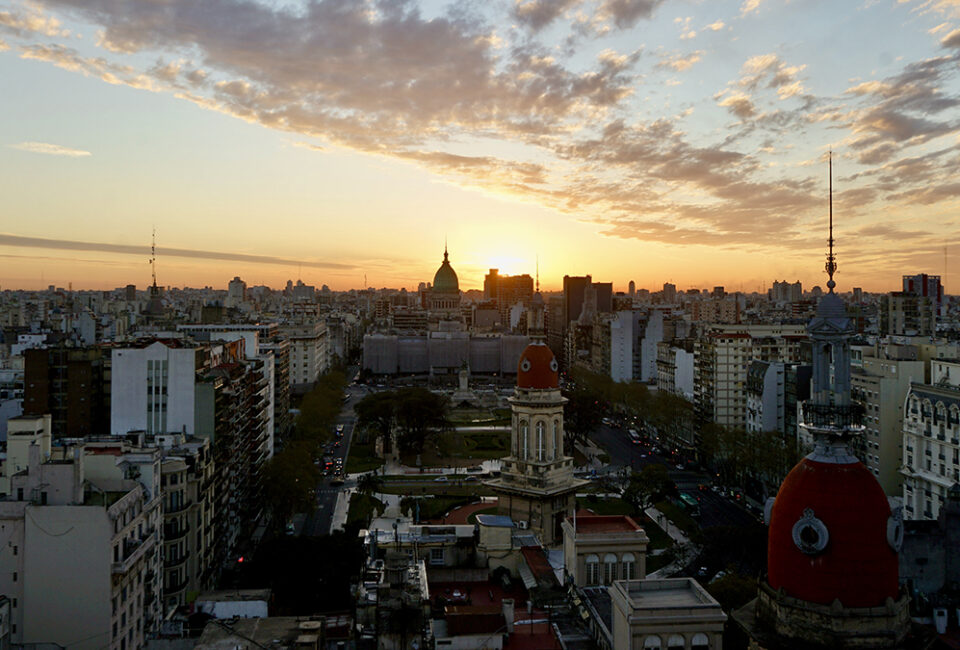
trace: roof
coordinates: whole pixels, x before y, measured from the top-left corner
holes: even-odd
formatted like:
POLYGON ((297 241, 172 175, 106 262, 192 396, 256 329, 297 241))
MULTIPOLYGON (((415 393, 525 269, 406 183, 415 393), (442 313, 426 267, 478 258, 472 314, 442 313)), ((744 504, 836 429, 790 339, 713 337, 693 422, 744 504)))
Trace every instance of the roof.
POLYGON ((520 549, 526 564, 538 585, 546 587, 555 586, 559 586, 556 577, 543 548, 539 546, 525 546, 520 549))
POLYGON ((558 365, 553 353, 547 345, 540 341, 536 341, 529 344, 521 354, 518 365, 517 387, 531 389, 555 389, 559 387, 558 365))
POLYGON ((515 525, 513 521, 510 517, 503 515, 495 515, 484 514, 480 515, 476 515, 477 522, 481 525, 495 527, 506 527, 511 528, 515 525))
POLYGON ((874 475, 860 462, 836 463, 819 462, 808 457, 797 464, 784 480, 771 511, 768 541, 768 583, 774 590, 783 589, 787 595, 805 601, 828 605, 837 599, 846 607, 865 607, 882 606, 888 597, 896 599, 898 590, 898 555, 888 539, 896 525, 886 495, 874 475))
POLYGON ((459 286, 457 274, 449 263, 447 250, 444 251, 444 259, 440 267, 435 274, 432 289, 435 292, 459 293, 459 286))
POLYGON ((587 534, 616 533, 627 532, 625 533, 643 532, 643 528, 630 517, 625 515, 597 515, 579 516, 575 520, 568 517, 568 522, 576 522, 576 532, 587 534))

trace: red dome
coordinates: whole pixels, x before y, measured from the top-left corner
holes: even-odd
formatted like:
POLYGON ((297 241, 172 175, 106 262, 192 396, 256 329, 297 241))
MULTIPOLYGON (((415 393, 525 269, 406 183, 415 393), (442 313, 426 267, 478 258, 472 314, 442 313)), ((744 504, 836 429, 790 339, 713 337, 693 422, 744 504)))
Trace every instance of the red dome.
POLYGON ((554 389, 559 387, 558 365, 553 353, 548 346, 541 342, 536 342, 528 345, 521 355, 518 366, 517 386, 521 388, 548 389, 554 389))
POLYGON ((837 598, 846 608, 882 606, 888 596, 896 600, 898 588, 898 555, 887 538, 902 533, 891 520, 891 511, 886 495, 871 472, 861 463, 830 463, 804 458, 788 475, 781 486, 771 512, 768 542, 768 582, 773 589, 783 588, 787 595, 813 603, 830 604, 837 598))

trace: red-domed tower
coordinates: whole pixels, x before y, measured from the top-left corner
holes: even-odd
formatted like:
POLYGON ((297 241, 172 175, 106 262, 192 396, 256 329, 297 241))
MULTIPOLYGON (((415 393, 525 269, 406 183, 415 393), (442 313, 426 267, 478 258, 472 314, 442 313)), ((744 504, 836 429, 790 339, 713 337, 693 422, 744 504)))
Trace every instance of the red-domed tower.
POLYGON ((851 401, 849 341, 856 331, 840 297, 834 292, 837 264, 833 253, 832 206, 831 199, 829 250, 826 266, 828 294, 822 298, 808 330, 813 346, 812 398, 801 405, 802 426, 814 436, 814 450, 790 471, 769 509, 768 574, 755 603, 755 627, 750 633, 763 647, 900 648, 909 628, 908 596, 900 594, 898 586, 898 554, 903 532, 899 508, 893 509, 875 476, 851 454, 849 442, 862 432, 862 406, 851 401))
POLYGON ((543 545, 549 546, 562 541, 561 523, 575 511, 575 491, 589 482, 573 477, 573 458, 564 455, 563 406, 567 400, 561 395, 557 362, 553 353, 535 330, 534 339, 521 354, 518 364, 517 384, 514 395, 509 399, 512 411, 511 454, 502 459, 501 476, 487 483, 499 497, 498 514, 510 516, 518 526, 535 532, 543 545))

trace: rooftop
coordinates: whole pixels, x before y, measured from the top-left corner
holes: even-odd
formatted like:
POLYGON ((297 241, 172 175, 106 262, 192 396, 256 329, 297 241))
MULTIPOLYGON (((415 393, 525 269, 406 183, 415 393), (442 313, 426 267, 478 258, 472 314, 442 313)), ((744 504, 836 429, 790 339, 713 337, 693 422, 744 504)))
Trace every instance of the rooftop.
POLYGON ((482 515, 476 515, 477 522, 481 525, 495 527, 506 527, 511 528, 515 525, 510 517, 503 515, 494 515, 484 514, 482 515))
POLYGON ((643 528, 633 520, 630 516, 622 515, 597 515, 579 516, 575 519, 568 518, 568 522, 576 522, 576 533, 593 534, 616 533, 628 533, 643 532, 643 528))

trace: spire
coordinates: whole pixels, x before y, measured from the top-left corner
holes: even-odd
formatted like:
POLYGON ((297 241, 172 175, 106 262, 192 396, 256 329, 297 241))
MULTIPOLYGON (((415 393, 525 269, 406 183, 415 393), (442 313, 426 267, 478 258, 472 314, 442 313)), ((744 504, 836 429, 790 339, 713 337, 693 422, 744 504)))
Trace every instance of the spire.
POLYGON ((829 250, 825 267, 829 279, 827 284, 829 293, 832 293, 836 285, 833 276, 837 269, 836 258, 834 254, 833 220, 832 199, 832 149, 828 154, 829 200, 829 233, 828 244, 829 250))
POLYGON ((155 234, 156 230, 154 226, 152 233, 151 250, 151 255, 150 262, 152 274, 152 287, 155 292, 157 285, 155 265, 156 258, 155 249, 155 234))
POLYGON ((536 259, 536 290, 535 288, 536 293, 539 293, 540 289, 539 288, 539 257, 537 254, 536 259))
POLYGON ((448 253, 447 240, 445 235, 444 261, 445 263, 448 262, 448 253))

